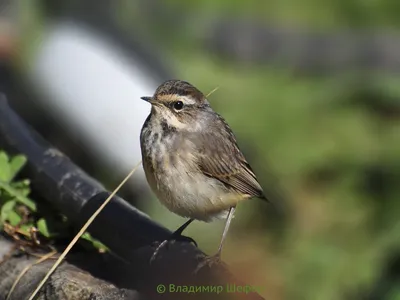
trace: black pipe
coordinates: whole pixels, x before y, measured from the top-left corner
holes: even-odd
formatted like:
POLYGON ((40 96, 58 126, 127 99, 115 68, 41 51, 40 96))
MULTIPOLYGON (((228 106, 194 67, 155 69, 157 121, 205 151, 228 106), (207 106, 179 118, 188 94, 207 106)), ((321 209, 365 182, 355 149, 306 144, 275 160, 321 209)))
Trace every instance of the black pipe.
MULTIPOLYGON (((109 195, 102 185, 79 169, 71 160, 56 149, 52 147, 40 136, 28 127, 11 108, 3 96, 0 100, 0 145, 12 152, 26 154, 29 160, 28 173, 33 185, 39 190, 45 199, 51 199, 51 203, 59 210, 63 212, 73 223, 80 223, 87 219, 88 210, 92 212, 97 203, 102 203, 109 195)), ((106 232, 102 225, 101 232, 103 240, 112 245, 118 245, 118 239, 132 239, 128 249, 136 248, 150 243, 156 239, 165 239, 170 232, 154 222, 147 216, 128 204, 118 196, 114 196, 107 208, 100 217, 100 221, 107 215, 129 219, 129 228, 127 228, 127 222, 116 222, 113 233, 106 232), (130 228, 141 228, 146 223, 146 235, 141 234, 132 238, 130 228), (115 237, 115 231, 120 232, 120 236, 115 237), (155 238, 145 238, 150 236, 155 238)), ((98 226, 92 226, 91 231, 96 232, 98 226)))

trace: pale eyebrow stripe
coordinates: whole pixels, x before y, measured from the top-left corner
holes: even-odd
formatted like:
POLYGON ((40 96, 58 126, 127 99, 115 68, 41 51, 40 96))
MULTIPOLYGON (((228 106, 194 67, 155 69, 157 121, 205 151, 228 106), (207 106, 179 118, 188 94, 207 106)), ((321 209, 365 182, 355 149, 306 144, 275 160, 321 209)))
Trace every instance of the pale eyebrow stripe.
POLYGON ((159 96, 159 100, 162 101, 169 102, 181 100, 184 104, 192 105, 197 103, 196 102, 192 97, 177 95, 179 94, 172 94, 170 95, 163 95, 159 96))
POLYGON ((192 97, 184 96, 180 96, 180 97, 183 101, 185 104, 189 104, 190 105, 196 104, 196 102, 192 97))

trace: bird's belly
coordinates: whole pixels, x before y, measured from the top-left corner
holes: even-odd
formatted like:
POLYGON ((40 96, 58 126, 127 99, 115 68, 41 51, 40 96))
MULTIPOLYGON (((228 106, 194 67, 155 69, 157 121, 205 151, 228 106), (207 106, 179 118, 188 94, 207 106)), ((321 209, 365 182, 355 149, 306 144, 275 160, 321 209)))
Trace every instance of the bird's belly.
POLYGON ((229 208, 236 205, 239 201, 243 199, 243 196, 229 189, 217 179, 205 175, 199 170, 194 154, 197 151, 191 141, 187 139, 177 138, 173 139, 164 137, 163 143, 155 142, 150 144, 145 142, 145 138, 150 141, 152 136, 146 137, 147 131, 144 131, 142 143, 142 147, 143 165, 147 180, 160 202, 171 211, 183 217, 191 218, 204 221, 210 221, 216 218, 222 218, 226 216, 229 208))
POLYGON ((237 204, 240 196, 227 190, 220 182, 215 179, 206 176, 199 172, 194 172, 188 173, 172 167, 165 169, 153 178, 154 185, 153 189, 161 203, 167 207, 171 211, 183 217, 191 218, 208 222, 217 219, 226 217, 229 208, 237 204))

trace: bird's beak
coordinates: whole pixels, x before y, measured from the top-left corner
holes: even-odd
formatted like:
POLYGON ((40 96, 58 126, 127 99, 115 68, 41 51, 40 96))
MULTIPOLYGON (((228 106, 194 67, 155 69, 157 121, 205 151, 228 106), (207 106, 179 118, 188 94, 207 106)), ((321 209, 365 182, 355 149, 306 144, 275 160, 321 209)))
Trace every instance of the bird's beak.
POLYGON ((150 103, 152 103, 153 98, 151 97, 143 97, 139 98, 150 103))

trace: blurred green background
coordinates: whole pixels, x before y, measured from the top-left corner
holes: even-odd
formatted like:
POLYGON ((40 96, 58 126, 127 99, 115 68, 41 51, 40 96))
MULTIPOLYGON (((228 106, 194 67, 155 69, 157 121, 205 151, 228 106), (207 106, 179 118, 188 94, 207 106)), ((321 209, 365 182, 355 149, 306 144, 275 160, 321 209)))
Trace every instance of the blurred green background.
MULTIPOLYGON (((170 0, 152 17, 139 13, 137 1, 115 1, 116 17, 126 32, 144 36, 161 52, 180 78, 192 83, 206 94, 215 88, 220 87, 209 98, 214 109, 224 116, 236 134, 240 145, 271 199, 270 206, 255 199, 239 206, 223 254, 224 260, 231 266, 234 273, 250 284, 263 287, 261 294, 267 299, 331 300, 338 299, 400 299, 400 285, 393 280, 400 272, 387 271, 400 254, 400 138, 400 78, 393 72, 351 68, 338 71, 309 74, 280 64, 254 63, 242 63, 207 50, 198 36, 206 36, 210 21, 222 18, 255 20, 266 26, 272 24, 288 28, 301 28, 307 31, 323 33, 353 30, 357 32, 400 33, 400 2, 395 0, 245 1, 241 0, 197 1, 170 0), (367 296, 381 290, 376 298, 367 296)), ((184 233, 196 239, 202 249, 208 253, 215 253, 222 232, 223 222, 208 224, 196 222, 184 233)), ((141 208, 156 220, 173 230, 185 221, 164 209, 154 197, 141 204, 141 208)), ((31 31, 40 29, 37 20, 27 18, 31 31)))

